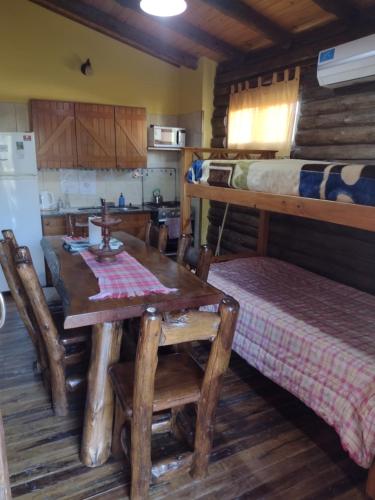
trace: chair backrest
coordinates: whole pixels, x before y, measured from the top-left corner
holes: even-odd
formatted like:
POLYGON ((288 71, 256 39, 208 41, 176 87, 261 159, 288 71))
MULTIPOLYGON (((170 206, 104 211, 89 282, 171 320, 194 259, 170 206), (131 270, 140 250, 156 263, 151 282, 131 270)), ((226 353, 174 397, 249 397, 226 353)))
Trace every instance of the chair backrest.
POLYGON ((2 230, 2 233, 4 240, 8 241, 11 247, 12 253, 14 256, 14 253, 18 246, 18 244, 15 236, 13 230, 9 229, 5 229, 7 230, 2 230))
POLYGON ((48 355, 51 381, 53 404, 56 414, 63 415, 67 414, 67 401, 65 383, 65 373, 64 369, 65 357, 65 350, 59 339, 59 335, 47 303, 35 269, 32 260, 28 247, 22 246, 18 248, 15 256, 16 268, 29 300, 41 334, 43 338, 45 347, 48 355))
POLYGON ((149 221, 146 228, 146 233, 145 240, 146 244, 158 249, 161 253, 165 253, 167 245, 168 235, 168 230, 167 226, 163 225, 156 225, 153 221, 149 221))
POLYGON ((175 315, 167 321, 162 321, 162 317, 155 308, 148 308, 141 318, 141 328, 136 358, 134 395, 149 390, 153 391, 154 377, 158 356, 158 347, 168 345, 190 342, 196 340, 211 340, 212 344, 203 384, 208 384, 212 378, 219 377, 224 373, 228 365, 231 352, 231 348, 239 310, 239 305, 236 300, 228 296, 221 301, 218 313, 201 311, 190 311, 175 315), (149 369, 144 367, 149 367, 154 374, 148 375, 150 377, 146 382, 145 378, 149 369), (147 388, 146 383, 152 384, 147 388))
POLYGON ((15 239, 12 231, 8 230, 2 232, 6 239, 0 241, 0 264, 9 287, 12 296, 22 320, 35 347, 38 349, 39 345, 39 329, 27 294, 17 271, 15 260, 15 254, 18 246, 14 247, 17 243, 15 239))
POLYGON ((85 237, 88 236, 88 222, 85 220, 83 220, 83 217, 78 215, 68 213, 66 216, 66 231, 68 236, 76 237, 81 236, 85 237))
POLYGON ((200 278, 202 281, 207 282, 212 256, 212 251, 206 244, 197 249, 191 246, 192 236, 187 234, 182 234, 179 240, 177 252, 177 263, 186 267, 191 270, 195 271, 196 276, 200 278))

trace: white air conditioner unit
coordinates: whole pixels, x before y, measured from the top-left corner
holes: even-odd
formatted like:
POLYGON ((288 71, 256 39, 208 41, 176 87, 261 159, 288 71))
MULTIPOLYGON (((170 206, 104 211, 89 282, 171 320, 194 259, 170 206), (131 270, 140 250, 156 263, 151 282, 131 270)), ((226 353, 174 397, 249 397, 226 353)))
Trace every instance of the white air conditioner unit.
POLYGON ((320 51, 318 59, 317 75, 320 86, 329 87, 339 87, 346 86, 361 82, 375 80, 375 34, 373 34, 354 41, 321 51, 320 51))

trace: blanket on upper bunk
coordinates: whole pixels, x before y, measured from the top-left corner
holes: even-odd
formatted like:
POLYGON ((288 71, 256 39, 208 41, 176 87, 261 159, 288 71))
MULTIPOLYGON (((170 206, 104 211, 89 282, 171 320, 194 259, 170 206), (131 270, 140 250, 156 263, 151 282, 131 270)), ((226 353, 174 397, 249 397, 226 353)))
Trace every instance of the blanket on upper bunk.
POLYGON ((205 183, 210 185, 228 187, 266 193, 297 196, 375 206, 375 165, 346 164, 317 161, 286 159, 281 160, 196 160, 188 172, 188 181, 205 183))
POLYGON ((337 431, 343 446, 355 462, 366 468, 370 467, 375 454, 375 297, 276 259, 256 257, 213 264, 208 277, 209 283, 237 299, 241 306, 233 346, 234 350, 251 365, 304 402, 337 431))

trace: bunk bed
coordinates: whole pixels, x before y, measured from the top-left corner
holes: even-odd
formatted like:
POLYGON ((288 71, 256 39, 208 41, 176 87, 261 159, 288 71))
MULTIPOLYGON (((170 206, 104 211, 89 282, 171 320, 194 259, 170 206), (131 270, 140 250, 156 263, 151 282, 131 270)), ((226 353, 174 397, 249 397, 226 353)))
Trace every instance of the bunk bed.
MULTIPOLYGON (((217 201, 258 209, 260 215, 256 250, 249 251, 247 255, 225 255, 214 259, 208 280, 211 284, 234 296, 240 303, 240 314, 233 346, 235 351, 263 374, 298 397, 336 430, 344 448, 355 462, 369 471, 367 489, 371 497, 375 498, 375 340, 375 297, 366 293, 328 279, 288 263, 267 256, 267 248, 270 212, 274 212, 334 223, 375 232, 375 206, 336 201, 285 194, 266 193, 207 184, 207 172, 202 174, 203 184, 192 178, 192 167, 196 161, 215 160, 215 167, 247 159, 267 160, 274 157, 274 151, 192 148, 185 148, 182 157, 181 192, 181 231, 190 233, 191 199, 196 198, 217 201)), ((219 172, 219 183, 230 184, 219 172)))

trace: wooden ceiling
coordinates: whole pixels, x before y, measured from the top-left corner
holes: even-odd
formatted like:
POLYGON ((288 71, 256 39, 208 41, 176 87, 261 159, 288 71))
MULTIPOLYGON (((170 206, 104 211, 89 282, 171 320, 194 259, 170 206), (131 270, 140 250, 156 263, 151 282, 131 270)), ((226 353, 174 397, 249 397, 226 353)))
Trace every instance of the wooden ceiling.
POLYGON ((375 0, 187 0, 188 7, 185 13, 173 18, 157 18, 143 13, 139 8, 139 0, 31 0, 32 2, 43 6, 175 65, 196 68, 199 57, 205 56, 218 62, 246 59, 266 48, 276 46, 286 51, 294 44, 299 43, 302 36, 312 37, 322 27, 334 26, 336 30, 338 25, 349 26, 375 13, 375 0))

